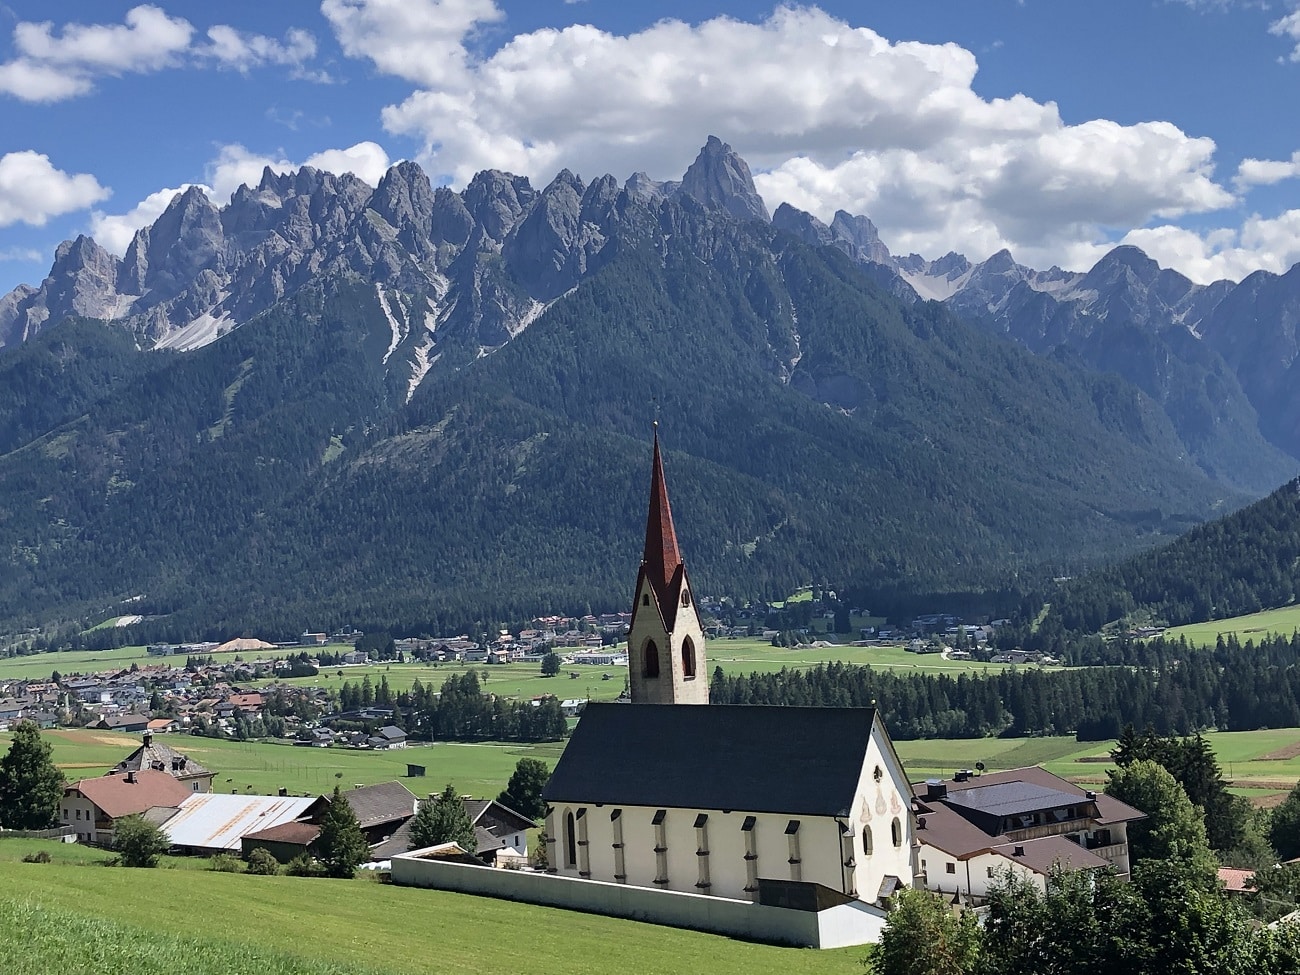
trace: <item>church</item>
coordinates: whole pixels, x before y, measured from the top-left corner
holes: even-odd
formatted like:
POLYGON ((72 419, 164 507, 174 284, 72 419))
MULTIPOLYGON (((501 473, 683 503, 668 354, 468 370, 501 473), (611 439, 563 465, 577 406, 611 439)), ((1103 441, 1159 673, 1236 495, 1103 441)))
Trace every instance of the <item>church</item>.
POLYGON ((628 642, 630 703, 589 703, 545 790, 547 854, 551 872, 564 877, 772 905, 855 903, 879 907, 899 888, 912 886, 916 875, 912 788, 876 709, 710 705, 707 651, 703 628, 674 527, 656 424, 644 550, 637 577, 628 642))

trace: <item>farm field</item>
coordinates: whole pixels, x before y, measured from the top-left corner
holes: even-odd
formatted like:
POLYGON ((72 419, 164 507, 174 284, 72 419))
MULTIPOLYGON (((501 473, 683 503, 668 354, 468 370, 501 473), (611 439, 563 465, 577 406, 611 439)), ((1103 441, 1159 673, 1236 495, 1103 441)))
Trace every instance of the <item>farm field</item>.
MULTIPOLYGON (((173 734, 161 740, 217 773, 213 791, 270 794, 282 787, 295 794, 317 794, 331 791, 336 784, 343 788, 399 779, 418 795, 439 791, 450 781, 461 794, 495 797, 505 786, 520 757, 537 757, 553 766, 562 748, 562 743, 532 745, 508 743, 461 744, 437 743, 387 751, 312 748, 266 742, 239 742, 173 734), (407 778, 407 762, 426 766, 425 778, 407 778)), ((51 730, 42 734, 53 746, 53 758, 70 780, 101 774, 140 745, 138 736, 90 730, 51 730)), ((0 733, 0 750, 7 750, 10 735, 0 733)))
POLYGON ((1204 623, 1192 624, 1171 628, 1166 631, 1165 636, 1172 639, 1183 637, 1191 644, 1201 646, 1213 646, 1220 634, 1224 636, 1234 635, 1243 644, 1248 640, 1258 640, 1266 636, 1277 635, 1288 637, 1300 629, 1300 604, 1237 617, 1204 623))
MULTIPOLYGON (((316 677, 294 678, 285 683, 338 690, 345 681, 360 683, 367 675, 375 685, 384 677, 395 692, 408 689, 416 679, 427 685, 440 686, 447 678, 471 669, 488 675, 486 689, 506 697, 523 699, 550 693, 562 699, 613 700, 623 690, 627 668, 582 664, 565 666, 560 675, 552 678, 542 677, 538 664, 483 665, 381 662, 369 665, 324 667, 316 677)), ((916 655, 896 646, 783 648, 755 638, 720 638, 708 642, 709 669, 720 665, 726 674, 773 673, 783 668, 807 669, 824 662, 837 662, 919 673, 976 673, 1002 670, 1008 665, 948 660, 936 655, 916 655)), ((0 679, 48 678, 54 670, 65 675, 169 663, 183 666, 183 657, 149 657, 143 647, 124 647, 106 651, 73 651, 0 659, 0 679)), ((219 663, 235 659, 237 653, 212 655, 219 663)), ((340 646, 323 648, 337 652, 348 648, 340 646)), ((286 650, 267 655, 284 656, 291 651, 286 650)))
MULTIPOLYGON (((268 742, 237 742, 187 736, 168 736, 166 742, 218 773, 215 790, 268 794, 283 786, 292 793, 322 793, 338 784, 344 787, 400 779, 416 794, 438 791, 450 781, 460 793, 494 797, 505 785, 519 757, 537 757, 553 766, 564 744, 438 743, 380 752, 307 748, 268 742), (406 778, 407 762, 427 766, 425 778, 406 778)), ((1042 764, 1059 775, 1083 783, 1104 784, 1112 742, 1079 743, 1069 736, 1019 739, 944 739, 899 741, 895 744, 912 780, 949 776, 959 768, 973 768, 980 760, 991 770, 1042 764)), ((1226 777, 1235 783, 1234 790, 1260 801, 1291 789, 1300 778, 1300 729, 1207 733, 1226 777)), ((44 735, 54 745, 54 758, 70 779, 100 774, 139 744, 132 735, 86 730, 45 731, 44 735)), ((8 735, 0 733, 0 749, 7 749, 8 735)))
POLYGON ((599 972, 677 973, 704 964, 713 975, 812 975, 853 970, 865 950, 812 951, 752 944, 717 936, 543 907, 438 891, 394 887, 360 880, 340 881, 158 869, 152 870, 6 862, 5 844, 33 842, 5 839, 0 841, 0 953, 8 974, 24 975, 57 971, 102 971, 105 957, 126 961, 110 970, 171 975, 182 958, 185 971, 197 973, 363 973, 401 975, 433 971, 582 973, 599 972), (173 951, 149 956, 148 945, 162 938, 173 951), (98 958, 87 946, 108 952, 98 958), (128 955, 139 945, 140 959, 128 955))

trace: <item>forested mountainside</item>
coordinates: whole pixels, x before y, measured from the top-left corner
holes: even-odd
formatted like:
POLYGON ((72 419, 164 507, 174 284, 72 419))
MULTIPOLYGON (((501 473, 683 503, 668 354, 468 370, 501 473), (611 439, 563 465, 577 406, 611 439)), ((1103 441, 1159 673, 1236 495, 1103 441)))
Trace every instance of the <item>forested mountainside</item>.
POLYGON ((1264 499, 1223 518, 1197 527, 1176 541, 1070 581, 1051 597, 1051 606, 1040 627, 1044 637, 1060 633, 1096 633, 1106 624, 1138 612, 1172 625, 1226 618, 1292 604, 1300 592, 1300 480, 1292 481, 1264 499))
MULTIPOLYGON (((178 638, 256 629, 268 636, 339 624, 430 632, 557 609, 622 608, 635 573, 645 501, 650 418, 659 414, 679 528, 697 587, 742 596, 779 596, 808 579, 838 579, 863 591, 982 587, 1046 567, 1071 567, 1151 544, 1249 500, 1241 490, 1207 475, 1159 404, 1126 380, 1055 361, 963 323, 941 304, 911 302, 836 247, 812 247, 760 218, 744 164, 712 142, 680 185, 560 177, 541 192, 499 173, 439 205, 472 217, 459 246, 422 251, 442 210, 411 206, 406 233, 373 208, 330 206, 320 174, 292 180, 325 195, 295 212, 329 219, 296 231, 331 253, 381 240, 387 259, 340 265, 303 246, 269 306, 201 341, 136 352, 154 333, 138 319, 43 321, 26 340, 1 352, 0 617, 12 626, 131 613, 151 618, 138 633, 178 638)), ((202 260, 251 274, 252 261, 224 244, 202 260)), ((183 266, 183 233, 149 266, 183 266)))
POLYGON ((1135 246, 1117 246, 1087 272, 1041 271, 1020 265, 1005 250, 978 264, 952 252, 937 260, 892 256, 868 218, 839 213, 829 226, 786 205, 776 211, 772 222, 809 243, 837 247, 870 272, 887 288, 909 301, 939 300, 972 324, 1016 341, 1035 352, 1081 368, 1122 376, 1143 390, 1165 411, 1191 457, 1212 477, 1251 493, 1265 493, 1298 472, 1300 455, 1300 383, 1294 382, 1300 321, 1300 270, 1281 275, 1259 272, 1236 284, 1224 280, 1200 286, 1174 270, 1162 268, 1135 246))

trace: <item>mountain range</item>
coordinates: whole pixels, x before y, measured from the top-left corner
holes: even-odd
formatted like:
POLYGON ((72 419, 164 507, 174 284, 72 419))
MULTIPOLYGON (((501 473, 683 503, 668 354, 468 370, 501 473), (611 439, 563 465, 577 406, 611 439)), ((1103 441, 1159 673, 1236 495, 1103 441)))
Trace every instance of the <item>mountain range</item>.
POLYGON ((117 258, 85 236, 61 245, 46 280, 0 298, 0 615, 15 628, 129 612, 154 619, 153 630, 184 636, 265 627, 285 635, 337 622, 431 631, 558 609, 621 606, 635 571, 636 525, 642 513, 649 419, 660 414, 685 548, 702 589, 774 597, 809 579, 837 580, 879 600, 903 590, 980 588, 1137 549, 1260 496, 1300 470, 1294 383, 1298 271, 1200 287, 1129 248, 1116 249, 1087 274, 1024 269, 1003 253, 983 262, 892 257, 867 217, 840 214, 828 225, 783 204, 770 218, 743 159, 712 137, 679 182, 601 177, 589 183, 565 170, 541 190, 507 172, 481 172, 461 192, 434 186, 415 163, 398 163, 373 189, 355 178, 308 170, 264 176, 220 206, 189 188, 117 258))

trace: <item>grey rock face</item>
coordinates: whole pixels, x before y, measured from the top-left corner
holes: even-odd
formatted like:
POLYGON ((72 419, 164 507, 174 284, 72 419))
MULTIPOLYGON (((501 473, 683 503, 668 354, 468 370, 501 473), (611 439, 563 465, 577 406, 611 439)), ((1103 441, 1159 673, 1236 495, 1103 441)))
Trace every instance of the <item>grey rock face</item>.
POLYGON ((720 209, 741 220, 758 220, 766 223, 769 219, 767 208, 756 190, 747 164, 730 147, 715 136, 710 136, 706 144, 683 177, 678 193, 690 197, 710 209, 720 209))

